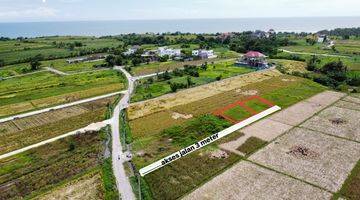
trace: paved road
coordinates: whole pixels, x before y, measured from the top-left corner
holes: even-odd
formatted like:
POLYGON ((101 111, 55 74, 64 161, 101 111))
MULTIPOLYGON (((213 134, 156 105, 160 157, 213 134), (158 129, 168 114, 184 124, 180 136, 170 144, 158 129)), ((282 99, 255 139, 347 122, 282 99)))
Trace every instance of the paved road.
POLYGON ((329 57, 336 57, 349 58, 349 56, 336 55, 330 54, 320 54, 314 53, 300 52, 296 52, 290 51, 283 49, 279 49, 282 51, 288 53, 296 54, 307 55, 315 55, 329 57))
POLYGON ((114 174, 116 178, 117 187, 121 196, 121 199, 127 200, 131 200, 135 199, 135 197, 131 187, 130 182, 125 172, 124 165, 123 165, 126 161, 123 156, 123 152, 122 147, 120 140, 119 123, 119 119, 120 111, 128 107, 129 107, 129 103, 131 95, 134 90, 134 83, 136 79, 134 78, 125 70, 121 67, 117 66, 113 68, 120 71, 124 74, 128 80, 128 90, 125 92, 123 97, 115 108, 113 113, 113 117, 111 118, 112 136, 112 162, 113 166, 114 174))
POLYGON ((54 110, 65 108, 93 101, 109 97, 120 94, 125 93, 125 91, 120 91, 122 92, 116 92, 104 95, 94 97, 77 101, 65 104, 52 107, 34 111, 22 114, 20 114, 4 118, 0 119, 0 123, 13 120, 17 118, 22 118, 47 112, 54 110))
POLYGON ((60 139, 65 138, 69 136, 81 133, 84 133, 88 131, 98 131, 102 128, 110 124, 110 120, 106 120, 101 122, 91 124, 86 127, 67 133, 50 139, 22 148, 2 155, 0 155, 0 160, 29 150, 46 144, 51 143, 60 139))

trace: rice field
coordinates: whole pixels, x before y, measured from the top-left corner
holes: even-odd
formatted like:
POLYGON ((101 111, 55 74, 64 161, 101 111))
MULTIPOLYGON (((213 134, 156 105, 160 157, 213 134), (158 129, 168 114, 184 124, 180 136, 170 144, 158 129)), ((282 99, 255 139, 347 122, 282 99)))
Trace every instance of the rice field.
POLYGON ((101 71, 65 76, 60 76, 47 72, 43 72, 27 76, 5 80, 1 81, 0 88, 0 117, 4 117, 10 115, 60 104, 109 93, 119 91, 124 88, 125 80, 120 72, 109 70, 107 71, 101 71))
POLYGON ((89 124, 102 121, 105 119, 105 115, 109 105, 114 102, 116 97, 112 97, 67 108, 52 111, 24 118, 16 119, 8 122, 0 123, 0 154, 2 154, 18 149, 58 136, 80 128, 86 127, 89 124))

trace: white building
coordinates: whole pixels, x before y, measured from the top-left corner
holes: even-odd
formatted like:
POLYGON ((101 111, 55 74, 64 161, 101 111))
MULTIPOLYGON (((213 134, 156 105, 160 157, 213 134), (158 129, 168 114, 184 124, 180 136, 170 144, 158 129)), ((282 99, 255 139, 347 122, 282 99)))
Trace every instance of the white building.
POLYGON ((205 59, 216 58, 217 56, 215 55, 213 50, 205 50, 199 49, 201 50, 194 50, 192 51, 192 55, 195 57, 199 57, 203 59, 205 59))
POLYGON ((318 43, 322 43, 326 42, 327 38, 327 36, 325 35, 318 35, 317 40, 318 38, 318 43))
POLYGON ((166 47, 159 47, 158 50, 158 55, 161 57, 166 56, 166 55, 170 57, 180 57, 181 55, 181 49, 173 49, 166 47))
POLYGON ((140 46, 136 45, 130 48, 125 52, 122 54, 128 56, 133 54, 137 52, 140 48, 140 46))

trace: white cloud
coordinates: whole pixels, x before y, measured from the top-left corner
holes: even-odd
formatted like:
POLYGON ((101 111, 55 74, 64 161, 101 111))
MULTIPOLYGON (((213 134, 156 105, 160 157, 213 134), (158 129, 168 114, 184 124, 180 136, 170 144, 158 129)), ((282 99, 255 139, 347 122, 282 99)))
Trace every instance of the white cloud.
POLYGON ((0 18, 8 19, 21 17, 24 18, 46 17, 52 17, 56 16, 57 10, 52 8, 46 7, 39 7, 35 8, 29 8, 22 10, 11 10, 1 11, 0 14, 0 18))

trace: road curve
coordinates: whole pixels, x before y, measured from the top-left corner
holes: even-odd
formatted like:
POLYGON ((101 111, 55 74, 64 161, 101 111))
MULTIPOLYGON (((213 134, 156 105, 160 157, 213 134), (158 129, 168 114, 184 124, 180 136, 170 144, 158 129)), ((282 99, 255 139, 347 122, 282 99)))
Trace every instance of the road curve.
POLYGON ((127 71, 122 68, 124 67, 115 66, 114 69, 122 72, 126 77, 128 81, 128 90, 125 92, 123 97, 113 111, 113 115, 110 122, 112 130, 112 161, 113 169, 116 180, 117 187, 122 199, 125 200, 134 200, 135 198, 130 182, 125 172, 124 165, 123 165, 126 161, 123 156, 123 151, 120 139, 119 125, 120 111, 128 107, 129 105, 131 95, 134 90, 134 85, 135 79, 127 71))

